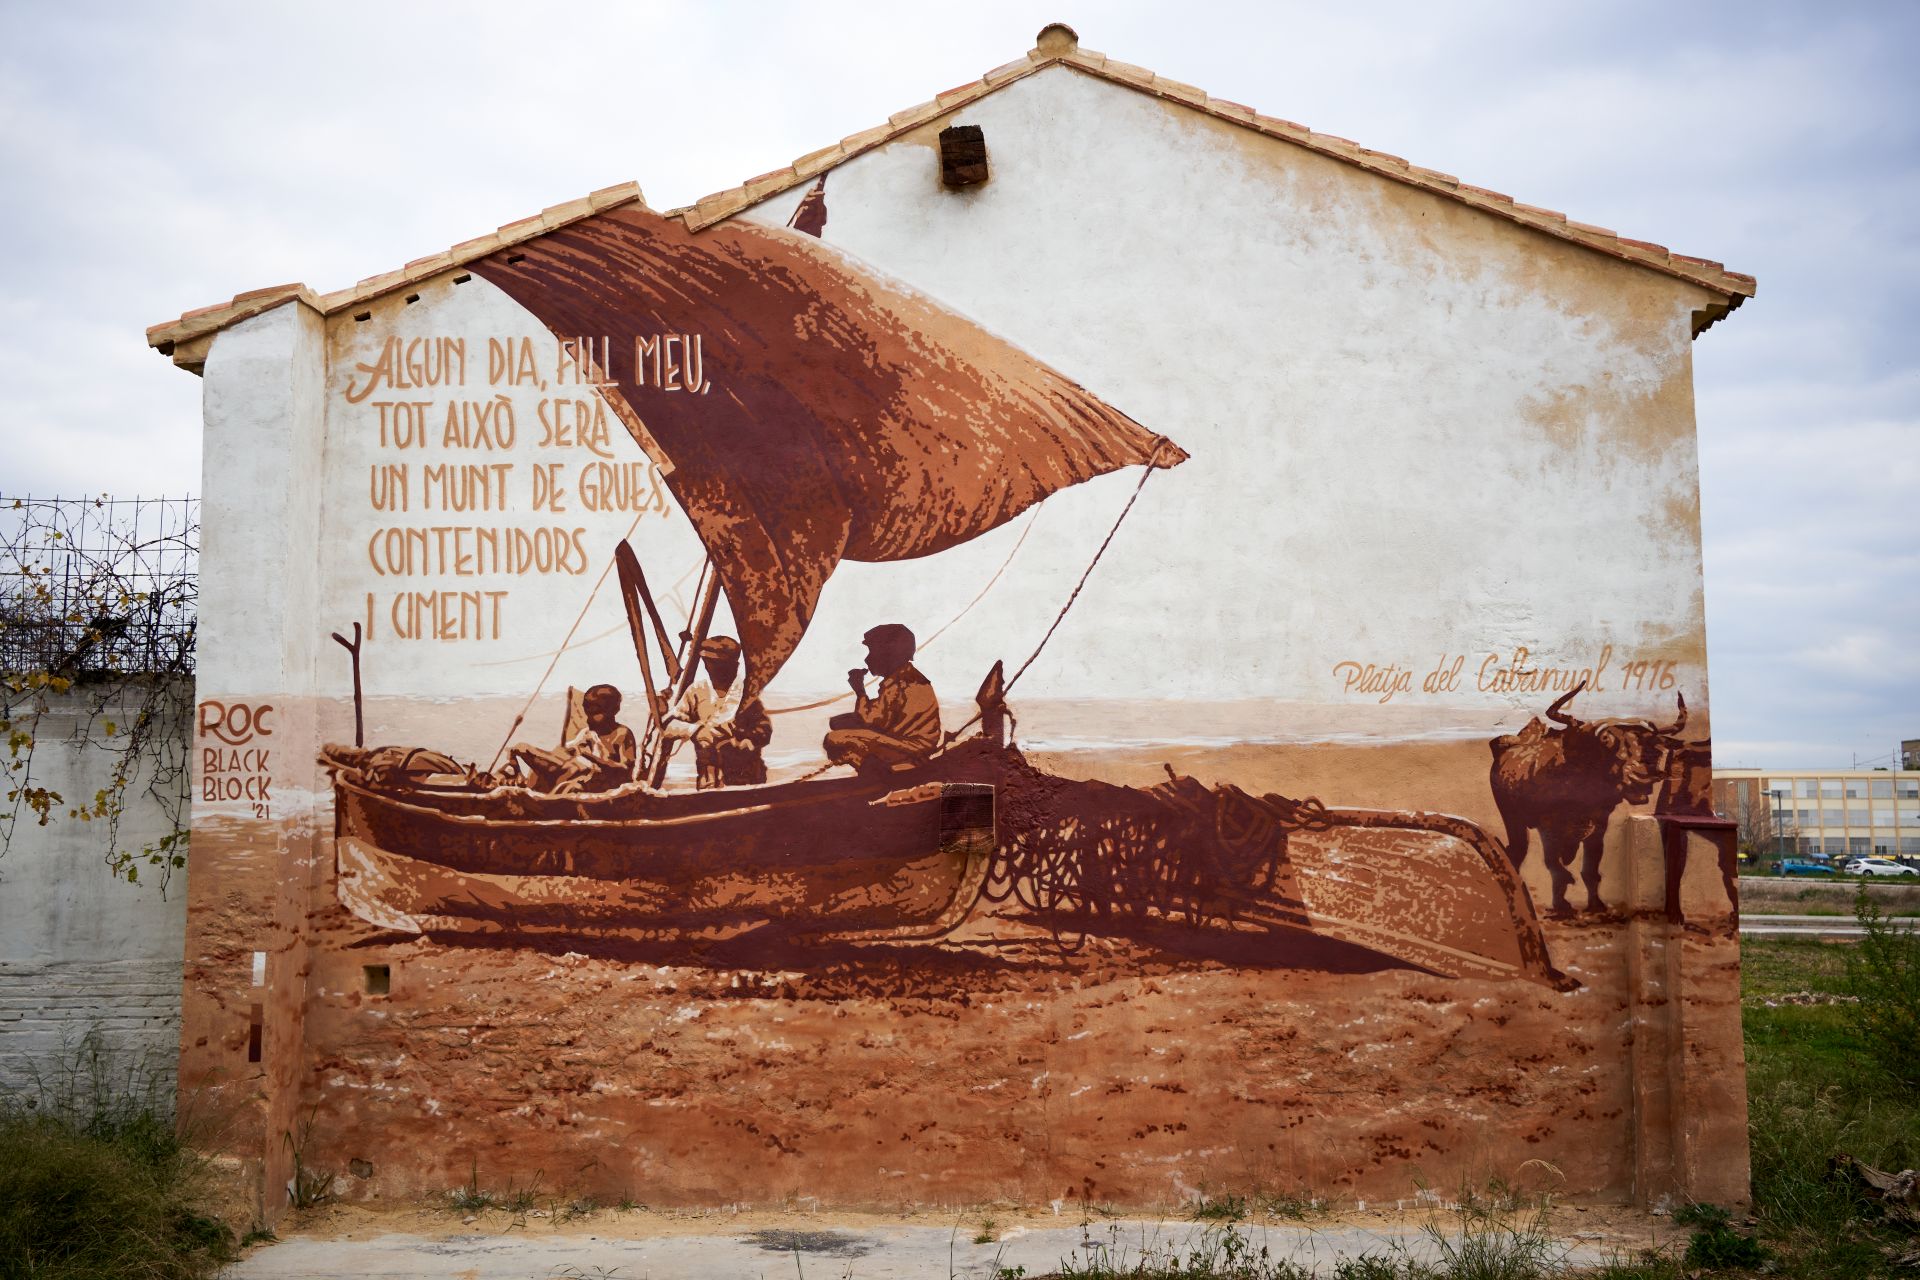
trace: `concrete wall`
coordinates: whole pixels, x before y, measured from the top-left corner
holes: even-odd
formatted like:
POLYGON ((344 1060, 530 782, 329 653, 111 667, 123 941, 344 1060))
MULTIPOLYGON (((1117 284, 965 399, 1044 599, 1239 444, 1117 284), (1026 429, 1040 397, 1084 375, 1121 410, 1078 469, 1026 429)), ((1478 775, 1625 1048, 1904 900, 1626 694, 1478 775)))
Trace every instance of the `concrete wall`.
MULTIPOLYGON (((99 1048, 123 1063, 143 1063, 160 1078, 163 1098, 176 1067, 181 1005, 181 956, 187 908, 187 869, 175 870, 166 881, 151 867, 135 886, 116 877, 106 865, 104 834, 98 825, 63 818, 43 827, 21 820, 6 856, 0 859, 0 1089, 30 1089, 74 1063, 82 1038, 97 1031, 99 1048)), ((36 780, 69 798, 89 797, 110 782, 113 758, 74 740, 82 695, 61 696, 39 722, 33 765, 36 780)), ((172 831, 171 820, 138 780, 130 789, 119 835, 122 848, 138 848, 172 831)))
POLYGON ((1059 66, 968 107, 993 156, 986 187, 940 187, 934 121, 829 172, 819 237, 787 229, 800 189, 701 233, 627 205, 325 317, 294 301, 221 332, 208 356, 202 705, 182 1080, 233 1098, 267 1189, 280 1187, 295 1115, 317 1117, 308 1165, 370 1168, 355 1194, 400 1195, 526 1176, 656 1203, 1182 1200, 1204 1187, 1376 1198, 1554 1164, 1578 1200, 1745 1195, 1736 910, 1701 794, 1710 751, 1689 342, 1705 290, 1059 66), (649 717, 612 551, 627 539, 677 628, 707 551, 726 574, 715 630, 798 641, 782 666, 763 642, 745 660, 773 715, 772 789, 701 798, 684 751, 664 779, 584 800, 503 764, 507 744, 556 745, 567 685, 617 684, 636 731, 649 717), (906 623, 951 729, 995 660, 1017 666, 1074 604, 1012 696, 1018 748, 981 738, 899 774, 813 778, 867 626, 906 623), (995 788, 990 855, 940 853, 861 880, 890 831, 953 784, 995 788), (963 914, 931 930, 824 929, 831 913, 938 892, 947 873, 963 914), (1493 762, 1565 749, 1575 763, 1524 806, 1493 762), (665 334, 705 352, 699 387, 630 354, 665 334), (367 749, 356 749, 349 657, 327 637, 361 628, 367 749), (1140 479, 1162 436, 1191 456, 1140 479), (532 568, 478 549, 545 544, 532 568), (1577 685, 1576 727, 1540 719, 1577 685), (838 828, 801 822, 844 794, 838 828), (1009 475, 1048 497, 1004 502, 1009 475))

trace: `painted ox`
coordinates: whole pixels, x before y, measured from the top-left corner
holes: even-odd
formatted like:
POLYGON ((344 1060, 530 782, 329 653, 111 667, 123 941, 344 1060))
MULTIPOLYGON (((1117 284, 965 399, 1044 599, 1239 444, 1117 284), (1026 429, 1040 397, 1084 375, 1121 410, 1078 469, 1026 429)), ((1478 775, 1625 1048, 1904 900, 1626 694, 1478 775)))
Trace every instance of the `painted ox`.
POLYGON ((1644 804, 1663 780, 1688 717, 1684 696, 1678 697, 1678 717, 1665 729, 1643 720, 1581 721, 1564 709, 1585 686, 1584 681, 1550 705, 1545 716, 1558 727, 1550 728, 1536 717, 1519 733, 1493 739, 1490 779, 1494 799, 1506 827, 1508 855, 1517 872, 1527 858, 1530 831, 1537 831, 1553 890, 1552 912, 1563 915, 1572 911, 1567 898, 1575 852, 1583 853, 1581 877, 1587 891, 1586 911, 1602 910, 1599 888, 1602 847, 1608 821, 1616 806, 1644 804))

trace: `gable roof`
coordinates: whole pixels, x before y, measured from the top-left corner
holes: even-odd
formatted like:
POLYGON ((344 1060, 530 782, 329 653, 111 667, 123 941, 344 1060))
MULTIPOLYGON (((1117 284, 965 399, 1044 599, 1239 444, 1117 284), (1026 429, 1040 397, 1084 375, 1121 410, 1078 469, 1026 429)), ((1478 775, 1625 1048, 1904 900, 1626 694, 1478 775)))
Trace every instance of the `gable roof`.
MULTIPOLYGON (((1079 46, 1077 33, 1057 22, 1041 29, 1034 50, 971 81, 891 116, 885 124, 857 133, 772 171, 668 212, 696 232, 734 215, 1044 69, 1058 65, 1213 116, 1391 180, 1451 199, 1518 225, 1702 287, 1719 297, 1694 315, 1693 333, 1698 335, 1756 293, 1755 277, 1728 270, 1719 262, 1677 253, 1659 244, 1627 238, 1610 229, 1574 221, 1563 213, 1518 202, 1512 197, 1284 119, 1276 118, 1079 46)), ((320 296, 299 282, 248 291, 225 303, 198 308, 147 329, 148 344, 192 372, 200 373, 213 336, 221 329, 294 299, 328 315, 354 308, 494 252, 613 207, 644 199, 636 182, 597 191, 334 292, 320 296)))

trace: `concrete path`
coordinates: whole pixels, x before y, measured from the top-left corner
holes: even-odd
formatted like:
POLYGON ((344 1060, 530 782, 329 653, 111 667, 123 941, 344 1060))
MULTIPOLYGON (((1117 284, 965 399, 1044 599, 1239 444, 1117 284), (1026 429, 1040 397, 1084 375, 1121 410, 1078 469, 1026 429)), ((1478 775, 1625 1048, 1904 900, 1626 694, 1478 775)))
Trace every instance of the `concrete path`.
POLYGON ((1814 937, 1861 937, 1866 932, 1851 915, 1826 916, 1742 914, 1739 932, 1744 935, 1792 935, 1814 937))
MULTIPOLYGON (((764 1230, 739 1234, 673 1235, 637 1239, 548 1234, 463 1235, 437 1239, 393 1233, 363 1240, 291 1238, 257 1252, 223 1273, 230 1280, 540 1280, 552 1277, 635 1280, 987 1280, 1019 1267, 1030 1278, 1054 1272, 1069 1258, 1084 1264, 1101 1254, 1116 1269, 1130 1268, 1148 1250, 1156 1257, 1210 1249, 1224 1263, 1225 1231, 1183 1221, 1118 1220, 1086 1226, 1009 1230, 995 1243, 973 1244, 967 1229, 901 1226, 816 1231, 764 1230)), ((1407 1256, 1430 1261, 1439 1257, 1435 1241, 1412 1227, 1382 1230, 1241 1226, 1235 1229, 1245 1249, 1331 1276, 1338 1261, 1369 1255, 1407 1256)), ((1606 1260, 1595 1246, 1564 1242, 1553 1246, 1554 1256, 1585 1265, 1606 1260)))

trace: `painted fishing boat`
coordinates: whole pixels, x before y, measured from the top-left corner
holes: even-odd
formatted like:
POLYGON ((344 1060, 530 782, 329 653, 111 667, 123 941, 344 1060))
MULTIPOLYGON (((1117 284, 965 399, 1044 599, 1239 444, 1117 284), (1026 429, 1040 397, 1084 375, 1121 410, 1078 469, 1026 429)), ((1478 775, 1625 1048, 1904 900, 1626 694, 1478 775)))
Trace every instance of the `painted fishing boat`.
POLYGON ((427 772, 417 751, 328 748, 335 779, 337 870, 340 900, 365 921, 398 931, 716 942, 746 935, 805 944, 934 942, 949 935, 985 904, 1025 915, 1074 946, 1088 935, 1153 923, 1161 946, 1179 946, 1172 934, 1262 936, 1258 956, 1282 964, 1305 936, 1349 943, 1449 977, 1523 978, 1562 988, 1571 985, 1552 965, 1530 900, 1499 843, 1472 822, 1442 814, 1325 808, 1179 777, 1150 790, 1052 778, 982 732, 921 765, 886 776, 815 779, 702 792, 661 792, 639 785, 604 794, 559 796, 513 787, 481 788, 460 772, 427 772))
MULTIPOLYGON (((594 380, 637 443, 656 463, 709 555, 687 624, 672 642, 637 557, 623 541, 613 556, 649 716, 633 781, 601 794, 557 794, 419 749, 331 747, 339 900, 369 923, 400 930, 719 939, 762 933, 809 941, 925 942, 947 936, 985 901, 1017 903, 1066 937, 1122 919, 1203 930, 1342 939, 1441 973, 1557 981, 1529 903, 1499 846, 1470 823, 1427 815, 1356 815, 1174 779, 1166 792, 1070 782, 1036 771, 1009 742, 1006 696, 1033 658, 1006 680, 997 664, 978 694, 979 715, 928 758, 884 772, 687 792, 666 789, 665 710, 687 690, 723 594, 742 648, 742 701, 757 698, 803 638, 821 590, 839 562, 919 559, 978 537, 1063 489, 1130 466, 1143 469, 1122 521, 1152 475, 1186 460, 1182 450, 1018 348, 794 231, 729 221, 695 235, 675 220, 625 206, 472 265, 560 335, 601 334, 594 380), (726 361, 706 355, 725 392, 652 395, 643 356, 663 333, 737 335, 726 361), (1366 831, 1359 843, 1327 834, 1366 831)), ((1110 531, 1079 580, 1083 586, 1114 535, 1110 531)))
POLYGON ((560 796, 514 787, 480 787, 461 773, 427 773, 408 762, 409 752, 329 747, 322 761, 334 772, 336 865, 340 899, 355 914, 384 928, 408 932, 488 932, 717 940, 757 931, 817 940, 913 941, 943 937, 967 917, 981 894, 996 844, 992 786, 939 780, 934 766, 879 779, 853 776, 711 791, 663 792, 641 783, 602 794, 560 796))

